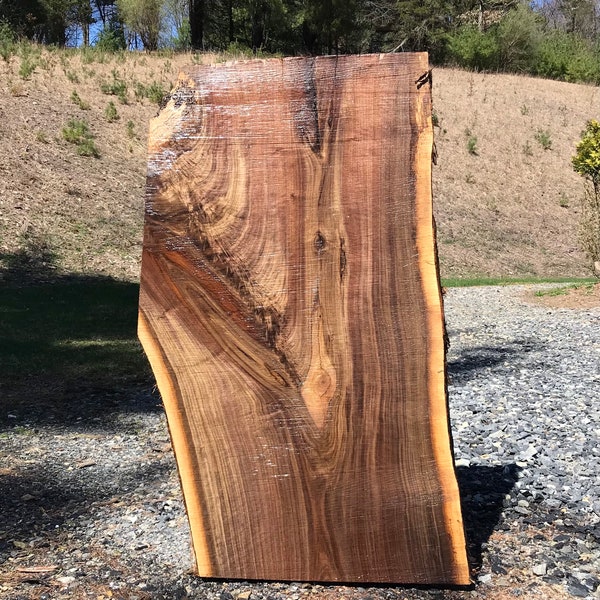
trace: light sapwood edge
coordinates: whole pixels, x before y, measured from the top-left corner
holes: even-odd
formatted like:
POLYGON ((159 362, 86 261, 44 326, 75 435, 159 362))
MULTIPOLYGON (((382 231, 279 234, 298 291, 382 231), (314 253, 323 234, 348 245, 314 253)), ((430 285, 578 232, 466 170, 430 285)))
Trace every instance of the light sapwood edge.
POLYGON ((460 496, 452 456, 446 386, 444 332, 443 315, 433 236, 432 178, 431 157, 433 146, 433 129, 429 110, 424 110, 430 95, 430 86, 424 86, 418 91, 415 114, 418 136, 413 171, 416 177, 416 194, 417 232, 416 238, 423 294, 426 303, 429 353, 428 358, 429 403, 431 436, 436 465, 444 497, 443 506, 445 524, 449 535, 453 558, 454 584, 468 586, 471 582, 466 554, 466 542, 460 504, 460 496))
POLYGON ((145 316, 140 309, 138 319, 138 337, 151 365, 162 399, 168 419, 171 440, 178 467, 181 484, 192 535, 192 545, 196 563, 197 573, 204 577, 211 577, 213 573, 203 519, 200 497, 194 484, 195 472, 192 461, 192 453, 186 433, 175 387, 170 376, 160 348, 145 316))

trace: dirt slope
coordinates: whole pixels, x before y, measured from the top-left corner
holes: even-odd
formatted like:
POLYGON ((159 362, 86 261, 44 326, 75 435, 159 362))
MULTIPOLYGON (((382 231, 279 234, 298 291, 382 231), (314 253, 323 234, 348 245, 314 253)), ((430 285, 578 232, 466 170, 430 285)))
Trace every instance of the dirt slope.
POLYGON ((436 128, 439 159, 434 172, 434 201, 437 215, 442 272, 447 276, 479 274, 520 276, 529 275, 561 276, 588 275, 584 258, 577 247, 577 235, 583 179, 572 171, 570 160, 585 124, 590 118, 598 118, 600 110, 600 88, 511 75, 467 73, 455 70, 437 69, 434 76, 434 105, 440 126, 436 128), (469 153, 467 146, 469 137, 476 138, 476 154, 469 153), (537 138, 544 141, 544 135, 552 146, 545 150, 537 138))
MULTIPOLYGON (((158 105, 139 95, 142 84, 168 88, 183 65, 193 62, 190 55, 160 57, 138 54, 122 56, 82 55, 75 51, 44 51, 32 60, 38 66, 27 80, 18 74, 23 60, 17 57, 0 62, 0 262, 2 278, 15 278, 33 266, 39 278, 57 271, 107 275, 132 281, 138 277, 148 120, 156 114, 158 105), (61 131, 71 118, 86 120, 101 158, 78 156, 76 146, 63 140, 61 131), (125 104, 100 89, 116 82, 126 83, 125 104), (120 118, 108 123, 104 111, 112 100, 120 118), (83 109, 72 100, 73 90, 90 109, 83 109)), ((576 242, 582 181, 570 168, 570 157, 587 119, 598 116, 600 100, 599 88, 506 75, 484 75, 445 69, 434 69, 434 91, 438 164, 434 169, 434 197, 443 276, 492 275, 576 276, 588 274, 576 242), (542 130, 551 140, 551 149, 544 150, 535 137, 542 130), (468 137, 477 139, 473 144, 476 155, 468 152, 468 137)))

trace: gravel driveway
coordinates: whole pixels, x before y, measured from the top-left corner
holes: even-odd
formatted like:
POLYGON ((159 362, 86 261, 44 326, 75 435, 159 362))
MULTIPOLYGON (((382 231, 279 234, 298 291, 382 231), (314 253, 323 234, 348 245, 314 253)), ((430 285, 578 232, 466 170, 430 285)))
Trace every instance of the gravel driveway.
POLYGON ((166 425, 157 394, 149 390, 123 399, 117 419, 74 417, 70 423, 30 423, 23 414, 5 415, 10 425, 0 431, 0 599, 118 598, 130 600, 196 598, 225 600, 329 598, 370 599, 472 598, 476 599, 600 597, 600 309, 574 310, 544 308, 524 302, 522 286, 450 289, 445 299, 451 348, 448 357, 450 384, 449 390, 454 441, 475 585, 469 590, 434 590, 403 588, 208 581, 193 577, 189 536, 166 425))

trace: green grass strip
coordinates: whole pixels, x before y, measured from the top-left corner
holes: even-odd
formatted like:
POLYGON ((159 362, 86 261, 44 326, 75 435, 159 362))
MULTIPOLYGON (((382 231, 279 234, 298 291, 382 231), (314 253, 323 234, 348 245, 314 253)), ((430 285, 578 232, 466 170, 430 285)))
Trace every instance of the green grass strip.
POLYGON ((548 278, 540 277, 509 278, 505 277, 468 277, 464 278, 442 278, 442 285, 445 287, 464 287, 487 286, 501 286, 525 284, 539 284, 550 283, 579 284, 599 282, 597 278, 551 277, 548 278))

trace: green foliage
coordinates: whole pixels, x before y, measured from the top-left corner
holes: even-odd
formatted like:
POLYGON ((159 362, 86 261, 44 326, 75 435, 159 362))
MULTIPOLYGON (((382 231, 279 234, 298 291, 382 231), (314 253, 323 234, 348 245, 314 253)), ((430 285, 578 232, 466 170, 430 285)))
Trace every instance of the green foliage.
POLYGON ((589 282, 587 283, 573 283, 569 285, 556 287, 545 290, 539 290, 535 292, 535 297, 555 297, 564 295, 573 290, 581 290, 590 295, 594 290, 595 286, 595 282, 589 282))
POLYGON ((499 50, 498 41, 493 32, 481 32, 474 26, 465 26, 448 36, 447 59, 451 62, 462 67, 474 70, 488 70, 497 68, 499 60, 499 50))
POLYGON ((29 56, 24 56, 21 60, 19 71, 19 76, 25 80, 29 79, 34 72, 37 67, 37 62, 29 56))
POLYGON ((107 105, 104 114, 106 120, 110 123, 114 122, 120 119, 120 117, 113 101, 110 101, 107 105))
POLYGON ((524 72, 544 77, 573 82, 581 82, 600 83, 600 54, 592 41, 584 38, 579 34, 558 29, 552 29, 545 25, 540 15, 529 6, 523 4, 507 12, 499 22, 482 31, 474 25, 464 25, 448 35, 444 60, 461 67, 476 70, 497 70, 513 72, 524 72))
POLYGON ((134 140, 137 136, 135 129, 135 124, 132 120, 128 120, 126 127, 127 133, 128 138, 134 140))
POLYGON ((108 27, 100 31, 96 39, 95 44, 95 49, 105 52, 115 52, 126 49, 126 42, 123 28, 118 23, 114 24, 110 23, 108 27))
POLYGON ((538 129, 533 138, 541 145, 544 150, 550 150, 552 147, 552 142, 550 132, 547 130, 538 129))
POLYGON ((574 170, 585 178, 591 184, 586 187, 582 213, 580 232, 580 244, 591 263, 593 272, 600 277, 600 123, 596 120, 590 120, 587 124, 580 141, 577 146, 576 153, 572 158, 572 163, 574 170))
POLYGON ((596 120, 590 120, 587 124, 585 129, 582 133, 582 138, 576 148, 576 153, 572 158, 572 162, 573 168, 576 172, 592 182, 596 187, 600 187, 600 123, 596 120))
POLYGON ((85 156, 89 156, 99 158, 100 154, 94 143, 93 139, 94 137, 90 130, 88 125, 85 121, 72 118, 62 130, 62 135, 65 140, 70 143, 76 145, 78 154, 85 156))
POLYGON ((66 69, 65 71, 65 75, 70 82, 74 84, 78 84, 80 81, 78 76, 77 73, 71 70, 66 69))
POLYGON ((573 82, 583 82, 600 83, 600 55, 592 43, 572 33, 556 30, 547 33, 541 41, 537 50, 533 73, 543 77, 573 82))
POLYGON ((65 140, 70 143, 76 144, 87 137, 93 137, 86 122, 82 120, 72 119, 68 121, 67 126, 63 128, 62 135, 65 140))
POLYGON ((95 145, 93 139, 85 138, 81 142, 77 144, 77 153, 82 156, 98 158, 100 157, 99 151, 95 145))
POLYGON ((163 22, 162 4, 161 0, 117 0, 117 4, 119 12, 124 24, 133 32, 139 36, 146 50, 158 50, 159 44, 161 27, 163 22))
POLYGON ((127 104, 127 83, 119 77, 117 72, 114 68, 112 71, 112 81, 105 83, 101 83, 101 90, 104 94, 117 96, 117 97, 122 104, 127 104))
POLYGON ((531 71, 534 63, 537 48, 543 35, 539 16, 528 5, 520 4, 514 9, 508 12, 500 22, 498 26, 494 31, 498 46, 498 65, 501 70, 508 71, 526 72, 531 71))
POLYGON ((160 105, 165 97, 169 92, 163 88, 162 84, 156 81, 152 81, 148 86, 140 82, 136 82, 134 91, 135 93, 136 99, 140 100, 146 98, 155 104, 160 105))
POLYGON ((76 90, 73 90, 72 94, 71 95, 71 101, 75 104, 82 110, 89 110, 90 108, 90 104, 86 101, 83 100, 79 95, 76 90))
POLYGON ((473 277, 449 278, 444 278, 441 282, 444 287, 463 287, 486 286, 510 285, 544 283, 579 283, 592 282, 592 278, 580 278, 558 277, 543 278, 534 276, 520 277, 500 277, 494 278, 483 276, 471 276, 473 277))
POLYGON ((478 155, 477 144, 478 141, 476 136, 473 135, 470 129, 465 129, 465 135, 467 138, 467 150, 469 154, 476 156, 478 155))
POLYGON ((0 54, 4 61, 8 61, 10 58, 16 51, 16 43, 15 45, 16 38, 15 33, 7 22, 0 20, 0 54))
POLYGON ((172 43, 175 50, 179 52, 189 50, 191 47, 191 30, 190 25, 189 18, 185 18, 179 27, 177 27, 176 32, 172 40, 172 43))

